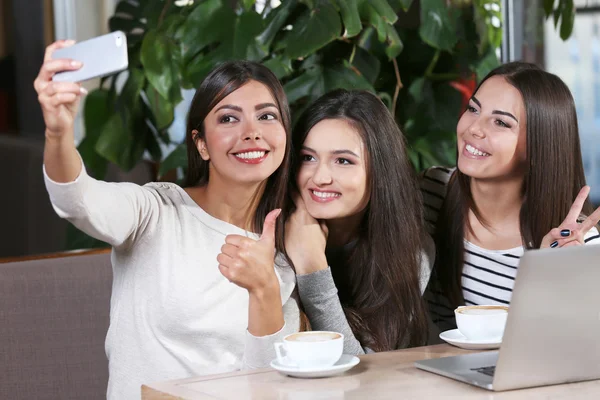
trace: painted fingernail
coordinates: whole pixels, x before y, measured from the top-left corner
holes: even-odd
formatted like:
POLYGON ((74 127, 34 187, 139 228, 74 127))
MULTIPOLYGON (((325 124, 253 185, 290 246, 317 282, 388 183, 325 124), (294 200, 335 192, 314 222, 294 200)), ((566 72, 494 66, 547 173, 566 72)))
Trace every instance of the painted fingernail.
POLYGON ((569 229, 562 229, 560 233, 562 237, 567 237, 571 235, 571 230, 569 229))
POLYGON ((80 61, 73 60, 72 62, 71 60, 71 66, 75 67, 79 67, 83 65, 82 64, 80 61))
POLYGON ((552 248, 554 248, 558 246, 558 241, 554 241, 550 246, 552 248))
POLYGON ((88 90, 83 87, 80 87, 80 92, 82 95, 86 95, 88 94, 88 90))

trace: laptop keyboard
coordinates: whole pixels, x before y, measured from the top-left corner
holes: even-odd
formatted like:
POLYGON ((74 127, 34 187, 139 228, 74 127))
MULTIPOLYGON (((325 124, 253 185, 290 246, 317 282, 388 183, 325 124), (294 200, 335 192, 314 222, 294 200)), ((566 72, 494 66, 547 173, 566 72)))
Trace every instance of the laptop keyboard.
POLYGON ((493 377, 495 372, 495 366, 490 366, 488 367, 475 368, 471 369, 471 370, 493 377))

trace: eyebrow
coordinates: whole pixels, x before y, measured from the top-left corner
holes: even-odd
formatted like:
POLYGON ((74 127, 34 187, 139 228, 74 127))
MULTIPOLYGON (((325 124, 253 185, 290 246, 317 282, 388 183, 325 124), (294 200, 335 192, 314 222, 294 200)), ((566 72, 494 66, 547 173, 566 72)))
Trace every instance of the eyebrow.
MULTIPOLYGON (((509 117, 513 119, 518 123, 519 122, 517 118, 512 114, 511 113, 499 110, 496 110, 492 111, 492 114, 503 115, 509 117)), ((481 104, 479 100, 474 96, 472 96, 471 99, 477 106, 481 108, 481 104)))
MULTIPOLYGON (((224 109, 230 109, 235 111, 242 112, 243 111, 241 107, 234 105, 229 104, 225 104, 216 109, 215 112, 224 109)), ((279 108, 273 103, 260 103, 255 106, 255 110, 259 110, 270 107, 277 108, 279 108)))
MULTIPOLYGON (((360 159, 360 156, 350 150, 345 149, 341 149, 339 150, 335 150, 331 151, 331 154, 336 155, 341 155, 348 154, 360 159)), ((308 151, 313 153, 317 153, 318 152, 309 147, 302 145, 302 150, 308 151)))

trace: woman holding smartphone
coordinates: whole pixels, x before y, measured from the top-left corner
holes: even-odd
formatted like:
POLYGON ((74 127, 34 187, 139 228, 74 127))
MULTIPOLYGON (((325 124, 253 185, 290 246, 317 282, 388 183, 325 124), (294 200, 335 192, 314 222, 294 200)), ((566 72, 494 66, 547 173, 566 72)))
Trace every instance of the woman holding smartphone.
POLYGON ((437 261, 427 295, 433 321, 443 330, 455 328, 453 309, 460 305, 509 304, 520 257, 528 249, 553 248, 600 243, 596 226, 600 218, 600 209, 594 211, 587 197, 589 190, 585 183, 575 105, 569 89, 558 77, 528 63, 516 62, 503 65, 490 72, 479 85, 457 125, 458 164, 456 169, 432 168, 424 173, 421 183, 426 209, 426 218, 436 241, 437 261))
POLYGON ((422 295, 428 282, 433 256, 432 243, 424 228, 422 206, 416 177, 408 158, 402 133, 382 101, 370 92, 337 90, 320 98, 304 112, 295 129, 293 137, 295 209, 286 223, 286 251, 297 273, 299 295, 313 329, 342 332, 345 336, 344 353, 359 354, 371 351, 386 351, 426 343, 428 322, 422 295))
POLYGON ((52 51, 72 44, 61 41, 48 46, 43 66, 35 82, 46 125, 44 171, 47 189, 56 213, 90 235, 111 244, 114 276, 109 330, 105 341, 110 375, 107 398, 140 398, 140 385, 149 382, 265 366, 275 357, 272 343, 299 329, 299 310, 292 295, 295 285, 294 272, 284 263, 274 261, 276 250, 282 250, 282 224, 277 218, 284 201, 288 177, 290 120, 287 102, 281 84, 267 68, 255 63, 241 61, 225 63, 211 72, 200 85, 190 107, 187 127, 188 171, 186 189, 170 183, 150 183, 142 187, 128 183, 107 183, 88 176, 74 143, 73 123, 83 91, 77 83, 51 81, 53 74, 66 70, 75 70, 81 66, 66 59, 51 59, 52 51))

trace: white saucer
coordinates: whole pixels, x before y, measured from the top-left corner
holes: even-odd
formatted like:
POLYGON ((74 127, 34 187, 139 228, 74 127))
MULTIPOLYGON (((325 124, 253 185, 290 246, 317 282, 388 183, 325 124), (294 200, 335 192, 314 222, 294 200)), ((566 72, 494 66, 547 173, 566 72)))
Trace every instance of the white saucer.
POLYGON ((358 357, 350 355, 343 354, 337 362, 333 366, 312 368, 301 368, 280 363, 277 359, 273 360, 270 364, 271 367, 284 374, 287 375, 300 378, 317 378, 333 376, 340 374, 348 370, 357 365, 360 361, 358 357))
POLYGON ((477 341, 468 339, 460 333, 458 329, 453 329, 440 333, 439 337, 443 340, 450 344, 464 349, 473 350, 498 349, 500 346, 503 338, 499 338, 487 340, 481 340, 477 341))

